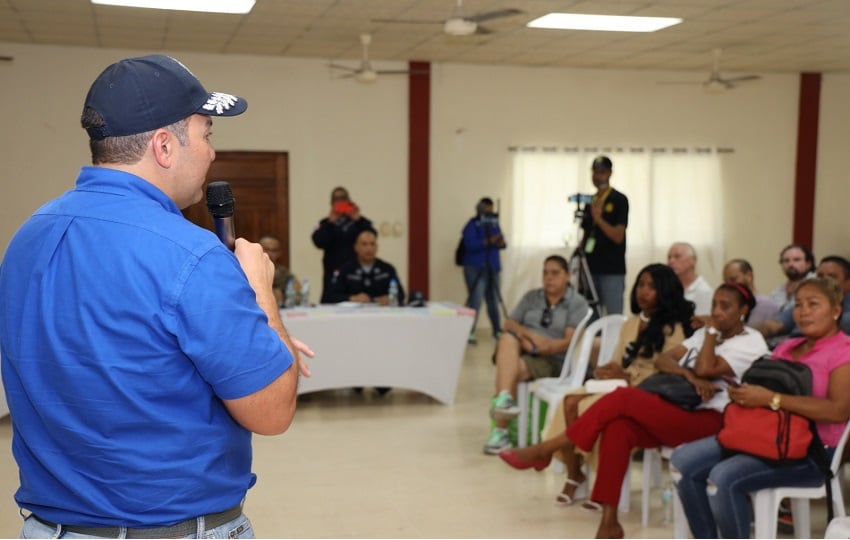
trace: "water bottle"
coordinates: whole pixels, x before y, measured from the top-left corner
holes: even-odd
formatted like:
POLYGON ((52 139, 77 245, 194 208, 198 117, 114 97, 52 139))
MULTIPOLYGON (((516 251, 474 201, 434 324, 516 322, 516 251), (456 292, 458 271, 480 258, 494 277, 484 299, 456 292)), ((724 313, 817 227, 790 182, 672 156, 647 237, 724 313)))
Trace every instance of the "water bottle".
POLYGON ((309 279, 303 279, 301 287, 301 307, 310 307, 309 288, 309 279))
POLYGON ((293 279, 289 279, 286 286, 285 291, 285 303, 284 307, 288 309, 293 308, 296 304, 296 294, 293 279))
POLYGON ((673 501, 674 493, 672 484, 668 484, 661 494, 662 499, 663 517, 663 524, 671 524, 673 521, 673 501))
POLYGON ((398 285, 396 279, 391 279, 389 286, 388 297, 389 295, 389 306, 395 307, 399 305, 398 296, 398 285))

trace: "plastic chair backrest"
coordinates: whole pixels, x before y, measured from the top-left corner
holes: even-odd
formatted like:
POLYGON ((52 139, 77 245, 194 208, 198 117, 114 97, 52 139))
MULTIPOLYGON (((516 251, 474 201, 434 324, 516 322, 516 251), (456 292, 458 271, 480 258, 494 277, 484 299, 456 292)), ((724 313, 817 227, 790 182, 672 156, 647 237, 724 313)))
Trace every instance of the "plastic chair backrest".
POLYGON ((850 436, 850 421, 848 421, 845 426, 841 437, 835 449, 835 450, 830 467, 833 473, 837 476, 843 461, 843 453, 848 440, 848 436, 850 436))
POLYGON ((583 336, 589 321, 594 312, 592 308, 588 308, 588 312, 575 328, 568 349, 565 354, 562 370, 558 378, 559 382, 564 382, 568 380, 572 372, 577 346, 583 336))
POLYGON ((619 338, 619 332, 626 319, 624 315, 612 314, 598 319, 588 326, 582 336, 580 348, 573 362, 573 366, 569 376, 569 385, 576 388, 581 386, 585 379, 595 336, 599 333, 601 339, 599 360, 602 364, 608 361, 619 338), (604 351, 607 355, 603 356, 604 351))

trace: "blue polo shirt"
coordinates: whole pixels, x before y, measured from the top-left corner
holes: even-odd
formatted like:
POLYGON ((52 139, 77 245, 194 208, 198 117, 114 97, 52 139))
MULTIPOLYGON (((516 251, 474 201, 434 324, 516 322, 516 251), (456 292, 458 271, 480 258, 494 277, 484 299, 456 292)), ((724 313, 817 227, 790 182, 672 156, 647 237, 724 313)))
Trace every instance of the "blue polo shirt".
POLYGON ((0 266, 0 346, 3 382, 13 422, 12 450, 20 470, 20 487, 14 496, 19 505, 52 522, 88 526, 162 526, 236 506, 257 478, 251 471, 251 433, 232 420, 221 400, 244 397, 266 387, 292 365, 292 358, 256 303, 255 295, 236 259, 212 233, 187 221, 172 200, 156 187, 134 175, 98 167, 84 167, 74 189, 38 210, 16 233, 0 266))

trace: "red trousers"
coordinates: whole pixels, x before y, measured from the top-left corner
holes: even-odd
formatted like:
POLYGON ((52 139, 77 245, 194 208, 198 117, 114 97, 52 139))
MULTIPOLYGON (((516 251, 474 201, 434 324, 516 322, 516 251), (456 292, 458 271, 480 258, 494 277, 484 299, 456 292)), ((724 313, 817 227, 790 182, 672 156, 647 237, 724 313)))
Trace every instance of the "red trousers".
POLYGON ((663 445, 672 447, 715 434, 720 430, 722 414, 713 410, 687 411, 670 403, 655 395, 636 388, 624 387, 616 390, 600 399, 590 407, 569 426, 566 433, 570 440, 579 448, 586 451, 591 451, 596 440, 600 438, 597 475, 591 495, 592 501, 618 506, 623 480, 628 471, 632 450, 636 448, 655 448, 663 445))

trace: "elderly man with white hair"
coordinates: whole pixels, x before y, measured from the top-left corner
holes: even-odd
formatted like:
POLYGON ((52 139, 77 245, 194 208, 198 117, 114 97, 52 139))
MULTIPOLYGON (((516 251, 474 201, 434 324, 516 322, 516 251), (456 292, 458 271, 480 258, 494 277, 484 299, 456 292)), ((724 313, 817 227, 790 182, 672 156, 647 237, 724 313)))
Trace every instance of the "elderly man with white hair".
POLYGON ((704 278, 696 273, 697 254, 693 246, 685 242, 675 242, 668 250, 668 264, 680 280, 684 289, 684 296, 695 304, 695 315, 710 315, 713 289, 704 278))

